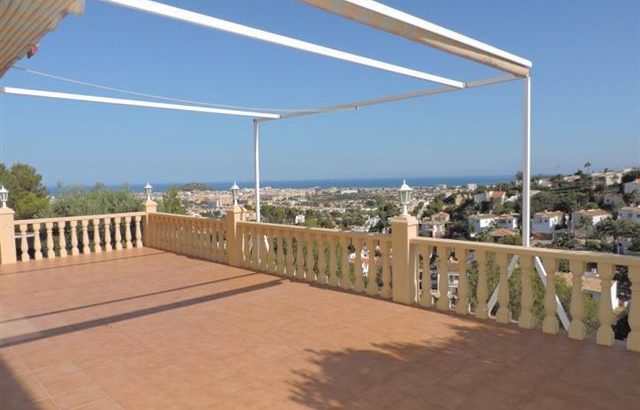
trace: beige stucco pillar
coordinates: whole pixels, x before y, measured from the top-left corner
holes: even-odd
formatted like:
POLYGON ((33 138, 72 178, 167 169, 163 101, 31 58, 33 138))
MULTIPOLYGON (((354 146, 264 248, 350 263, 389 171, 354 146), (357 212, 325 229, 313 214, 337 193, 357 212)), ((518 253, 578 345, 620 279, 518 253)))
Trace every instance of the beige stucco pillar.
POLYGON ((150 225, 149 218, 149 214, 157 212, 157 204, 154 200, 147 199, 143 204, 143 210, 145 213, 143 228, 143 242, 146 246, 153 247, 155 244, 155 239, 153 233, 153 229, 150 225))
POLYGON ((390 219, 392 243, 392 295, 393 301, 405 304, 412 304, 416 302, 416 292, 417 286, 415 257, 415 253, 412 255, 410 247, 410 240, 418 236, 418 220, 412 216, 408 215, 395 217, 390 219))
POLYGON ((628 320, 631 330, 627 338, 627 349, 640 353, 640 266, 636 265, 633 265, 629 267, 629 277, 631 281, 631 301, 629 307, 629 315, 628 320))
POLYGON ((16 253, 14 223, 14 216, 15 212, 9 208, 0 208, 0 264, 6 265, 7 264, 12 264, 16 263, 16 253))
POLYGON ((238 228, 237 223, 244 220, 245 214, 244 209, 239 206, 232 206, 226 210, 226 219, 227 223, 226 236, 227 253, 228 265, 240 267, 242 261, 241 254, 241 240, 238 234, 238 228))

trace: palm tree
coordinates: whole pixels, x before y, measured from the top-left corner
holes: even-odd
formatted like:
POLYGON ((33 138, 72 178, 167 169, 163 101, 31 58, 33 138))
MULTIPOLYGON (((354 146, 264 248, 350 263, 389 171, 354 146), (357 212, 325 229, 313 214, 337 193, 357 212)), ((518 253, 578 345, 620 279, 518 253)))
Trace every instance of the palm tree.
POLYGON ((590 173, 590 168, 591 170, 592 165, 588 160, 584 165, 585 170, 586 168, 587 173, 590 173))

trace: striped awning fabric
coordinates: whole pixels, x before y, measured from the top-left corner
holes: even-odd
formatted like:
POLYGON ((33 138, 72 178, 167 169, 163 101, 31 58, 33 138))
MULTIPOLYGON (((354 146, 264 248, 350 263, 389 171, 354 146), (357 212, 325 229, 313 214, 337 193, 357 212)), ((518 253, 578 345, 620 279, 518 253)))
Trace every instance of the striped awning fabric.
POLYGON ((302 2, 367 25, 452 54, 522 77, 528 76, 532 65, 530 61, 434 24, 427 21, 372 0, 299 0, 302 2))
POLYGON ((60 20, 69 13, 80 14, 84 11, 84 0, 0 0, 0 78, 18 60, 22 58, 39 43, 46 34, 56 28, 60 20))

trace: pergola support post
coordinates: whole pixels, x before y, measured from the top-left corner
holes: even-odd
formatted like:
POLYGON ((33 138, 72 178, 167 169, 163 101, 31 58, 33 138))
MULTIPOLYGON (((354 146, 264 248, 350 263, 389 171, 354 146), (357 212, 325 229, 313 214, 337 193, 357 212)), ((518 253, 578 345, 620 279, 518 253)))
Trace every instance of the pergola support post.
POLYGON ((261 221, 260 189, 260 175, 259 134, 259 123, 257 119, 253 119, 253 130, 254 152, 254 160, 255 194, 255 200, 256 222, 260 223, 261 221))

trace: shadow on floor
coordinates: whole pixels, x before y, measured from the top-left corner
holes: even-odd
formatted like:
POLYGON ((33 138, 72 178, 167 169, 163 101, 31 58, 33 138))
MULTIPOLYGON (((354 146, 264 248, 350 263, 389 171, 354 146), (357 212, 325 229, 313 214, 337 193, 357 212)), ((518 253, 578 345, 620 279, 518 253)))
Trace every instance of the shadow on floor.
POLYGON ((290 400, 311 409, 454 409, 458 408, 477 409, 570 409, 574 408, 597 409, 630 408, 640 399, 640 391, 637 387, 640 382, 640 355, 625 351, 623 347, 605 348, 531 331, 522 331, 509 327, 475 324, 471 326, 452 326, 432 332, 426 330, 425 341, 416 344, 398 343, 374 344, 368 349, 324 350, 308 350, 313 366, 294 371, 295 378, 290 383, 290 400))
POLYGON ((207 302, 240 294, 264 289, 279 285, 283 282, 283 278, 254 285, 239 288, 208 295, 178 301, 171 303, 138 310, 72 324, 16 336, 0 339, 0 347, 8 347, 60 335, 115 323, 154 314, 207 302))
POLYGON ((41 313, 0 321, 0 323, 7 323, 22 320, 31 319, 56 314, 63 313, 106 305, 119 302, 128 301, 179 291, 198 287, 237 279, 249 276, 257 275, 259 273, 250 273, 221 279, 202 282, 185 286, 137 295, 85 305, 41 313))
POLYGON ((19 262, 13 265, 6 265, 0 268, 0 276, 44 272, 51 270, 109 262, 122 260, 137 259, 169 253, 161 250, 148 251, 149 248, 143 248, 144 253, 142 254, 132 252, 140 252, 143 250, 135 249, 120 250, 107 253, 95 254, 97 253, 83 254, 76 256, 69 256, 65 258, 47 259, 46 258, 40 261, 33 261, 19 262), (96 260, 82 261, 77 261, 77 257, 91 258, 96 260), (52 266, 42 266, 41 263, 52 264, 52 266), (116 254, 119 256, 111 256, 116 254))

